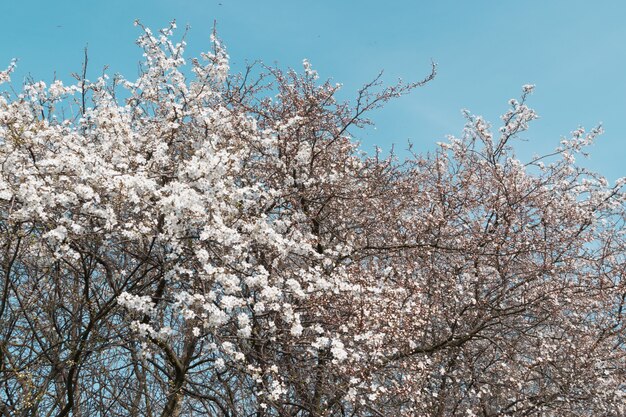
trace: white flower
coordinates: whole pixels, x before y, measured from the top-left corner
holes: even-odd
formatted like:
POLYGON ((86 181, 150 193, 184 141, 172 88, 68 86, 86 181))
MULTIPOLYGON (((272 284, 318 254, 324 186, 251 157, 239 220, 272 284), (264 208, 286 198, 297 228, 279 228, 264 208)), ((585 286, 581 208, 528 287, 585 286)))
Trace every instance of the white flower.
POLYGON ((301 336, 304 328, 299 321, 295 321, 290 330, 291 335, 296 336, 301 336))
POLYGON ((122 292, 117 298, 117 303, 122 306, 129 310, 134 311, 145 314, 152 314, 154 311, 154 304, 150 296, 143 296, 133 295, 126 292, 122 292))
POLYGON ((344 361, 348 356, 348 354, 344 348, 344 344, 339 340, 334 338, 331 342, 331 352, 335 358, 338 362, 344 361))

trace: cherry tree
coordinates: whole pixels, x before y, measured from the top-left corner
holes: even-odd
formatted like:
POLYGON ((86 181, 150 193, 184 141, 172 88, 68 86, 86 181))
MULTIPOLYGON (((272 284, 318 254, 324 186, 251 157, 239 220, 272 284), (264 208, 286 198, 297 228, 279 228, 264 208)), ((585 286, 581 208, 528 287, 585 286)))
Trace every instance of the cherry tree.
MULTIPOLYGON (((524 85, 520 100, 512 100, 499 128, 467 112, 465 131, 424 156, 410 150, 409 158, 362 154, 353 135, 369 122, 368 113, 432 80, 435 69, 421 82, 382 86, 380 76, 360 90, 353 104, 337 100, 339 85, 321 81, 306 60, 300 73, 255 64, 241 74, 230 74, 228 53, 214 35, 210 52, 188 62, 183 56, 185 41, 175 42, 175 23, 155 34, 139 23, 144 60, 137 81, 117 77, 88 80, 84 71, 74 84, 27 82, 21 91, 0 96, 0 263, 2 267, 0 318, 0 412, 7 416, 367 416, 624 415, 626 398, 624 194, 621 179, 613 185, 575 163, 602 130, 577 129, 551 153, 524 161, 515 157, 515 140, 537 116, 526 102, 534 87, 524 85)), ((13 65, 0 74, 0 82, 8 83, 13 65)))

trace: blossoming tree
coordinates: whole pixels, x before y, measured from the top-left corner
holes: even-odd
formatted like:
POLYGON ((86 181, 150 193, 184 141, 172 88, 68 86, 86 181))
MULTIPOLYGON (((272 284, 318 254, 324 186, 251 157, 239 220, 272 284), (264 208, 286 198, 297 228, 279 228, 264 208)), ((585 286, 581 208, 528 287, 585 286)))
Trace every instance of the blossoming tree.
MULTIPOLYGON (((145 27, 138 41, 146 56, 138 80, 102 77, 93 82, 79 75, 75 84, 29 82, 22 92, 0 96, 0 414, 11 416, 368 416, 625 415, 626 394, 624 196, 620 186, 577 166, 574 160, 601 131, 577 129, 550 154, 523 161, 515 157, 513 142, 537 115, 525 104, 533 86, 525 86, 520 101, 512 100, 497 132, 482 118, 467 114, 466 130, 428 155, 411 154, 406 160, 361 154, 351 134, 366 123, 367 112, 430 81, 435 71, 421 82, 382 87, 377 79, 360 90, 353 105, 336 101, 338 85, 320 81, 307 61, 302 74, 270 68, 229 75, 228 55, 215 37, 212 51, 185 63, 183 42, 172 41, 175 24, 155 34, 145 27)), ((0 74, 0 82, 7 82, 13 67, 0 74)))

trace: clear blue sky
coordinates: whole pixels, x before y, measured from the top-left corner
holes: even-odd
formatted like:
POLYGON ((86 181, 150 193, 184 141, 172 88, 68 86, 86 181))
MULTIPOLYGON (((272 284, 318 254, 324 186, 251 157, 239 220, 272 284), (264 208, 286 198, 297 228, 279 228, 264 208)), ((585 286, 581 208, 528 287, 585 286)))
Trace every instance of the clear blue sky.
POLYGON ((386 81, 420 79, 428 72, 431 58, 438 63, 438 77, 429 85, 373 114, 378 129, 358 132, 366 152, 375 144, 387 150, 394 142, 401 149, 409 138, 419 150, 430 150, 448 134, 460 134, 464 123, 460 110, 466 108, 497 124, 509 98, 518 97, 522 84, 531 83, 538 87, 530 102, 541 117, 524 136, 529 140, 520 146, 522 156, 555 148, 560 138, 581 125, 589 129, 602 122, 606 132, 592 149, 592 158, 582 163, 613 180, 626 174, 626 5, 623 1, 592 2, 579 0, 506 2, 502 1, 282 0, 155 0, 51 1, 34 0, 28 1, 3 1, 0 7, 0 68, 12 58, 20 59, 14 82, 20 83, 26 74, 50 82, 55 71, 59 79, 69 80, 69 74, 80 69, 84 45, 89 45, 91 79, 96 78, 104 65, 110 65, 109 73, 121 73, 131 80, 137 73, 137 63, 142 54, 133 42, 140 32, 132 23, 137 18, 156 30, 175 18, 180 28, 190 24, 188 57, 210 48, 208 37, 215 19, 236 70, 247 61, 257 60, 300 69, 302 58, 308 58, 323 78, 331 77, 342 84, 347 98, 384 68, 386 81))

